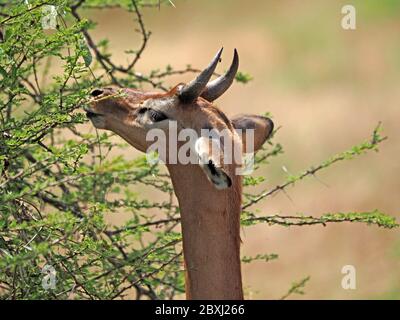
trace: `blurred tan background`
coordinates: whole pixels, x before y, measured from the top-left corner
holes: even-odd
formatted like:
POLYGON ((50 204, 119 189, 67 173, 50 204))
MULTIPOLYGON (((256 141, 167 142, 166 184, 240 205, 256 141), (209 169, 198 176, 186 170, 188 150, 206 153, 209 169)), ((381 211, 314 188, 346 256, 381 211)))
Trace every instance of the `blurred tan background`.
MULTIPOLYGON (((382 121, 385 134, 390 138, 382 144, 379 153, 370 153, 349 162, 339 164, 318 175, 319 180, 311 178, 288 190, 291 200, 282 193, 259 204, 260 213, 271 214, 277 213, 288 214, 302 213, 316 215, 328 212, 371 211, 377 208, 400 218, 400 198, 399 163, 400 147, 398 122, 400 118, 400 0, 324 1, 313 0, 305 1, 173 0, 176 8, 163 6, 159 9, 144 9, 143 14, 147 28, 153 32, 149 43, 136 71, 144 72, 170 64, 176 68, 184 68, 188 63, 197 68, 204 67, 223 44, 225 50, 219 72, 225 70, 231 61, 233 48, 237 48, 240 55, 240 70, 251 74, 254 79, 247 85, 237 83, 216 103, 230 116, 243 112, 261 114, 268 111, 272 113, 275 124, 282 127, 275 140, 284 145, 285 154, 275 159, 259 173, 268 179, 262 186, 267 189, 286 179, 283 165, 292 173, 296 173, 368 138, 378 122, 382 121), (346 31, 341 28, 341 7, 346 4, 353 4, 357 11, 357 29, 346 31)), ((346 223, 324 227, 272 227, 260 225, 242 230, 242 254, 248 256, 260 253, 279 253, 279 259, 271 262, 257 262, 242 265, 247 298, 256 299, 277 299, 287 292, 293 282, 310 275, 312 279, 306 284, 304 296, 295 295, 291 298, 326 299, 358 299, 381 298, 400 299, 400 230, 384 230, 380 228, 346 223), (346 264, 354 265, 357 272, 357 290, 345 290, 341 288, 342 268, 346 264)), ((97 41, 103 38, 110 38, 110 51, 117 62, 126 63, 129 57, 123 51, 138 47, 141 38, 134 30, 133 16, 118 9, 91 12, 91 18, 100 23, 93 34, 97 41)), ((168 86, 191 79, 189 75, 170 78, 168 86)), ((135 153, 130 149, 125 156, 134 157, 135 153)), ((115 222, 123 217, 114 217, 109 220, 115 222)))

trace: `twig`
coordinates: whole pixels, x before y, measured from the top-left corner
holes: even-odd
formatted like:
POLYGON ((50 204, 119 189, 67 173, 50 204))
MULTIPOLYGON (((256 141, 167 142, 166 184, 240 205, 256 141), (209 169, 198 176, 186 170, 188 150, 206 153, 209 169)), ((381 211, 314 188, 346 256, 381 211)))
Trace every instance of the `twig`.
POLYGON ((309 276, 305 278, 296 283, 296 282, 292 284, 292 285, 288 292, 280 298, 280 300, 284 300, 293 294, 298 294, 303 295, 304 293, 303 289, 306 284, 310 279, 310 276, 309 276))
POLYGON ((350 151, 346 151, 341 153, 326 161, 316 167, 312 167, 300 174, 295 176, 290 176, 288 180, 282 184, 278 185, 271 189, 263 192, 256 196, 253 196, 250 201, 242 206, 242 210, 245 210, 251 206, 268 197, 274 194, 279 191, 283 190, 289 186, 293 185, 297 182, 300 181, 309 176, 315 176, 315 174, 323 169, 327 168, 336 163, 344 160, 351 159, 355 156, 361 154, 366 151, 371 150, 375 150, 378 144, 382 142, 388 138, 377 135, 380 128, 380 124, 374 129, 371 141, 365 142, 357 146, 353 147, 350 151))

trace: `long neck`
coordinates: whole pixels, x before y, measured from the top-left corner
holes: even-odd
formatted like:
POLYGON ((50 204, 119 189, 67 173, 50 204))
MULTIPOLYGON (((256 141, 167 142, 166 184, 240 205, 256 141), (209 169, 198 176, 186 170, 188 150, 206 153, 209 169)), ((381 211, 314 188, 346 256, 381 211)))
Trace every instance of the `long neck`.
POLYGON ((176 195, 180 204, 183 239, 184 258, 186 270, 186 294, 188 299, 243 299, 240 259, 240 218, 241 196, 241 181, 240 176, 233 175, 231 188, 224 190, 216 190, 207 179, 204 173, 198 165, 169 165, 168 168, 170 172, 176 195))

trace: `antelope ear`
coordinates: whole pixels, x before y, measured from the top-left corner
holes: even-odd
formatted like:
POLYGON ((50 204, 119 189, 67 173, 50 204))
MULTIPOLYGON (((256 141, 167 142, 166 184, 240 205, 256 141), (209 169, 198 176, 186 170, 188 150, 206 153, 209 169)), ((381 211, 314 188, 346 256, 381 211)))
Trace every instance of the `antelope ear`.
POLYGON ((221 165, 221 149, 217 140, 205 137, 201 137, 196 140, 195 146, 195 150, 199 160, 199 164, 201 168, 202 168, 208 179, 215 187, 216 189, 221 190, 231 187, 232 181, 221 165))
POLYGON ((258 151, 269 137, 273 131, 274 125, 271 119, 263 116, 253 115, 238 115, 231 119, 232 124, 237 131, 242 140, 242 150, 247 153, 252 153, 258 151), (254 143, 252 145, 251 141, 246 141, 246 137, 248 139, 253 139, 254 143), (246 134, 246 130, 250 130, 254 131, 252 135, 250 131, 246 134))

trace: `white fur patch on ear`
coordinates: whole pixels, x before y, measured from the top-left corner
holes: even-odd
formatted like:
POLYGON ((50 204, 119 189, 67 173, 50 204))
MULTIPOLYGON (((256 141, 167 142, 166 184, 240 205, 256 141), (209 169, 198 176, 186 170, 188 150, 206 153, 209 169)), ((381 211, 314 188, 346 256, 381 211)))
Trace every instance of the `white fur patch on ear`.
POLYGON ((220 166, 221 150, 218 140, 209 138, 207 137, 201 137, 196 140, 195 145, 195 150, 197 154, 199 157, 199 164, 207 164, 210 159, 212 159, 215 165, 220 166))
POLYGON ((221 154, 221 149, 218 140, 204 137, 200 137, 200 138, 196 140, 195 146, 195 150, 199 158, 199 164, 205 173, 209 180, 218 190, 222 190, 231 187, 232 183, 231 179, 226 173, 220 164, 221 154))

